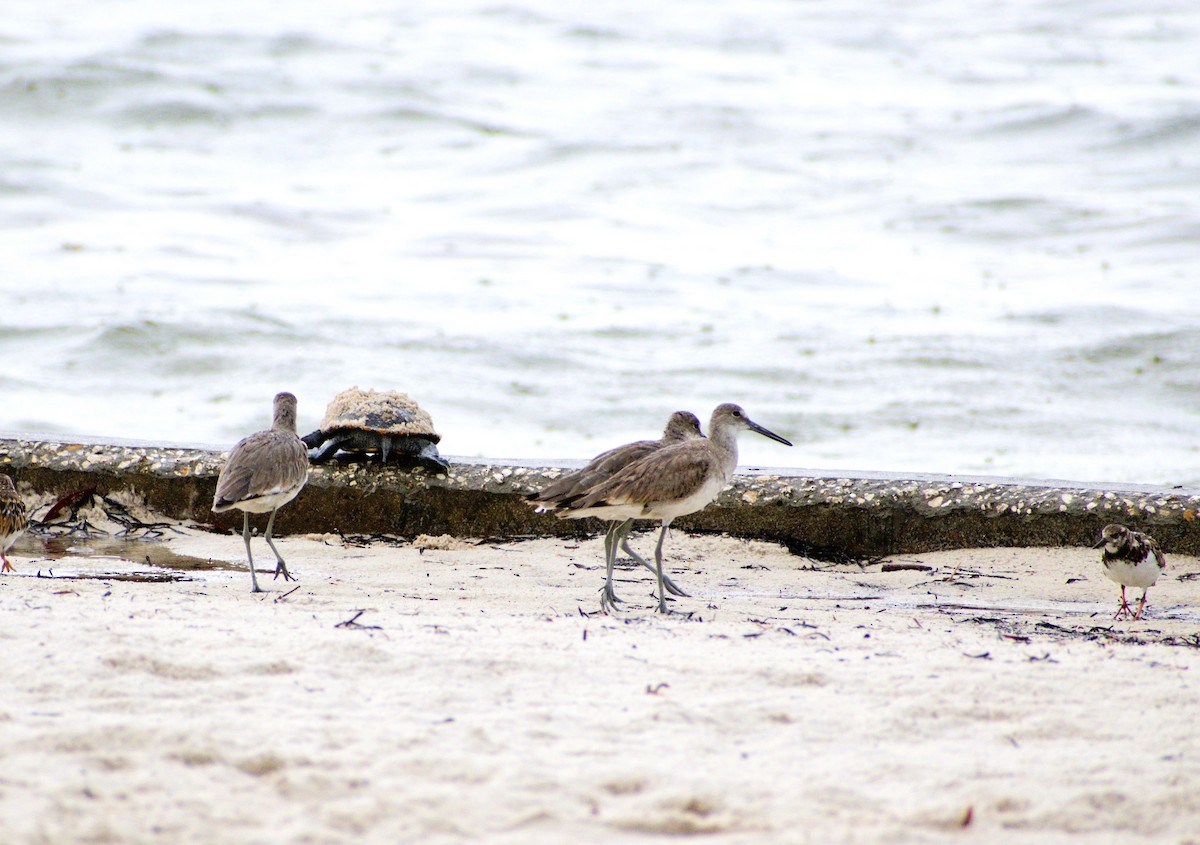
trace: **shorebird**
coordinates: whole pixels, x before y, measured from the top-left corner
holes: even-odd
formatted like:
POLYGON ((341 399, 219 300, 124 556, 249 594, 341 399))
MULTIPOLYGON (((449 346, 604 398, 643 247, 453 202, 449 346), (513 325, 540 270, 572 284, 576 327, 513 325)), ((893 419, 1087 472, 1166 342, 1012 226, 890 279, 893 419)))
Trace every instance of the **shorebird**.
POLYGON ((1102 560, 1106 576, 1121 586, 1121 600, 1114 619, 1130 617, 1131 611, 1126 599, 1126 587, 1142 588, 1142 595, 1136 611, 1131 618, 1135 620, 1140 619, 1147 603, 1147 594, 1149 587, 1153 586, 1166 566, 1166 559, 1155 541, 1146 534, 1131 530, 1121 524, 1109 524, 1102 530, 1102 539, 1093 548, 1103 547, 1102 560))
MULTIPOLYGON (((636 441, 611 449, 596 456, 585 467, 556 481, 541 491, 526 496, 540 511, 553 512, 560 518, 578 519, 589 515, 567 509, 572 502, 580 498, 629 464, 661 448, 690 440, 703 438, 699 419, 691 412, 677 411, 671 415, 660 439, 636 441)), ((605 554, 606 580, 601 592, 601 608, 606 612, 618 602, 613 589, 613 576, 618 547, 624 550, 630 557, 653 573, 657 570, 628 545, 628 538, 633 526, 633 518, 613 519, 605 535, 605 554)), ((670 578, 664 575, 663 582, 667 590, 674 595, 686 596, 685 592, 678 588, 670 578)))
POLYGON ((579 516, 595 516, 609 520, 634 519, 659 519, 662 525, 655 553, 656 570, 659 584, 659 612, 667 613, 662 557, 663 544, 670 524, 675 518, 696 512, 708 505, 729 484, 737 465, 737 434, 748 429, 791 447, 790 442, 749 419, 744 410, 736 404, 721 404, 712 412, 707 439, 691 440, 658 449, 631 463, 564 506, 579 516))
POLYGON ((295 497, 306 483, 308 472, 308 453, 296 430, 297 399, 292 393, 282 392, 274 396, 272 428, 249 435, 234 446, 219 476, 212 509, 214 513, 222 513, 235 508, 244 511, 243 535, 252 579, 252 592, 261 592, 256 577, 250 545, 249 514, 270 512, 265 535, 266 541, 277 558, 276 579, 282 574, 285 580, 293 580, 282 557, 272 542, 271 535, 276 511, 295 497))
POLYGON ((18 494, 10 477, 6 475, 0 475, 0 557, 3 561, 0 571, 9 572, 14 571, 7 557, 7 552, 26 528, 28 523, 25 504, 18 494))

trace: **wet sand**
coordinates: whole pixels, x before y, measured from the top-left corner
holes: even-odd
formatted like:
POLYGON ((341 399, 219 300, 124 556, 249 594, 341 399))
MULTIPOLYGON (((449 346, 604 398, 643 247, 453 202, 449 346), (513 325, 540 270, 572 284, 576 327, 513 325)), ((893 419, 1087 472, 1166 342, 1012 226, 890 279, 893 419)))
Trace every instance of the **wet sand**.
MULTIPOLYGON (((1200 559, 1172 555, 1143 622, 1112 622, 1118 593, 1089 549, 982 549, 908 556, 886 562, 931 567, 882 573, 880 563, 829 565, 794 556, 776 544, 673 532, 668 547, 672 576, 691 596, 673 602, 686 616, 656 615, 649 572, 625 566, 617 572, 623 615, 598 615, 601 539, 476 545, 465 541, 347 544, 334 535, 277 540, 298 583, 271 582, 274 563, 260 538, 254 541, 266 594, 252 595, 240 537, 185 528, 113 556, 111 546, 51 560, 29 539, 15 549, 16 574, 0 578, 0 814, 6 843, 660 842, 665 835, 702 835, 706 843, 1091 842, 1200 843, 1200 614, 1196 600, 1200 559), (150 546, 174 569, 146 565, 139 550, 150 546)), ((654 535, 633 540, 647 554, 654 535)))

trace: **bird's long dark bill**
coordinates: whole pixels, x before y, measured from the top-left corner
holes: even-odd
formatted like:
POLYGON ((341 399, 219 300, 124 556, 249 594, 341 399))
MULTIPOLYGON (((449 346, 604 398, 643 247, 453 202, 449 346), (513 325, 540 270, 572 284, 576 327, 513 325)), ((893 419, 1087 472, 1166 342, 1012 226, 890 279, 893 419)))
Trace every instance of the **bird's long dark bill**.
POLYGON ((1093 549, 1098 549, 1105 546, 1107 542, 1105 539, 1101 539, 1100 541, 1092 546, 1093 549))
POLYGON ((752 421, 747 420, 748 425, 751 430, 785 445, 790 446, 794 445, 790 441, 774 433, 752 421))

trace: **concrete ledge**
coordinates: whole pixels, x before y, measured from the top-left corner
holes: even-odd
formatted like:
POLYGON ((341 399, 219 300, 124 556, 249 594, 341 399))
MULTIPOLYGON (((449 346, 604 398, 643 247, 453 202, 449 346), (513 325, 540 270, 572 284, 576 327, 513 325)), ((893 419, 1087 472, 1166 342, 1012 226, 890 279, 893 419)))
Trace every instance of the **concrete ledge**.
MULTIPOLYGON (((737 536, 780 541, 796 552, 825 560, 862 559, 896 554, 969 547, 1092 545, 1107 522, 1118 522, 1151 533, 1168 552, 1200 556, 1200 489, 961 476, 753 468, 739 472, 734 485, 703 511, 673 524, 686 530, 725 532, 737 536)), ((603 529, 595 520, 570 521, 535 513, 521 497, 582 464, 564 461, 551 465, 519 460, 483 461, 450 457, 453 470, 444 476, 366 464, 313 466, 307 488, 276 517, 276 533, 443 534, 470 537, 584 536, 603 529)), ((101 495, 123 490, 144 498, 149 507, 165 515, 224 530, 241 527, 241 513, 215 515, 209 510, 223 458, 221 449, 195 444, 155 444, 107 439, 19 434, 0 436, 0 469, 38 493, 60 495, 95 487, 101 495)))

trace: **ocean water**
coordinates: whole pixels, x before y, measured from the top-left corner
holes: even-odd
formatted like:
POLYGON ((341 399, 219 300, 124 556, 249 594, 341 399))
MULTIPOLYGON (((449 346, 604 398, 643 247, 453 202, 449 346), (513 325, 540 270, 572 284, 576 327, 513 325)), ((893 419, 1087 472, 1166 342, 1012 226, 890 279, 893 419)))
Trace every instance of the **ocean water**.
POLYGON ((315 427, 330 396, 349 385, 406 390, 433 414, 447 455, 579 459, 629 439, 655 436, 670 412, 736 401, 795 448, 743 435, 742 465, 966 473, 1200 485, 1200 5, 1186 2, 902 2, 770 0, 562 3, 213 0, 203 3, 7 1, 0 21, 0 430, 90 434, 226 445, 269 422, 271 395, 284 388, 299 395, 301 432, 315 427))

